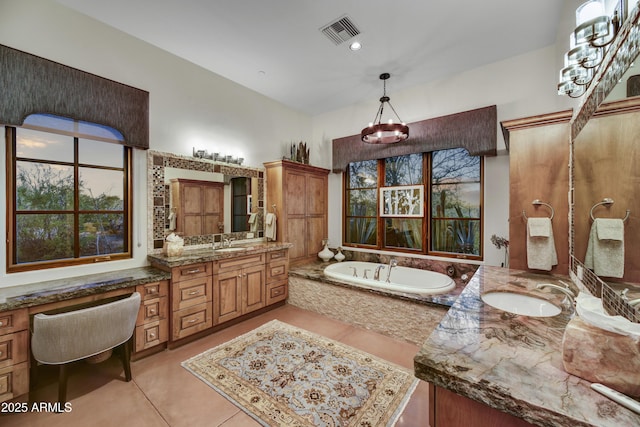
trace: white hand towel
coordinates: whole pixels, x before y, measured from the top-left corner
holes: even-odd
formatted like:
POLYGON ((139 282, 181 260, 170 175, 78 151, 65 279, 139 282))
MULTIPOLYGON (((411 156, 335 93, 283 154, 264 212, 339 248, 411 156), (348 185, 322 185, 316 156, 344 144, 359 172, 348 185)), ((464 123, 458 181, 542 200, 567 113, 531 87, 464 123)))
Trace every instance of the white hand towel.
POLYGON ((250 216, 248 220, 248 223, 251 224, 255 223, 255 222, 257 215, 258 214, 253 213, 251 214, 250 215, 250 216))
POLYGON ((277 219, 274 213, 269 213, 266 215, 265 222, 266 223, 265 230, 265 237, 269 240, 276 240, 276 227, 277 219))
POLYGON ((558 263, 551 221, 551 218, 529 218, 527 221, 527 261, 529 269, 533 269, 549 271, 552 267, 558 263))
POLYGON ((585 259, 585 266, 593 270, 597 275, 605 277, 622 278, 624 275, 624 225, 621 219, 596 218, 592 225, 589 237, 585 259))

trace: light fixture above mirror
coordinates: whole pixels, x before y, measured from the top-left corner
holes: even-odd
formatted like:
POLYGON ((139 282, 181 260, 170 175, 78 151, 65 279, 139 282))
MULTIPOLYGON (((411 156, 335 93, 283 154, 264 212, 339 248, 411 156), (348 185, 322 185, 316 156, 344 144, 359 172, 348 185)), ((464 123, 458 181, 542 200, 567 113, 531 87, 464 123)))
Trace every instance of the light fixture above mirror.
POLYGON ((379 77, 383 82, 383 95, 380 99, 380 105, 373 121, 361 131, 361 140, 366 143, 373 144, 388 144, 400 142, 407 139, 409 135, 409 128, 400 118, 390 102, 390 98, 386 94, 386 80, 390 78, 390 73, 382 73, 379 77), (395 122, 391 119, 384 123, 382 122, 385 105, 386 103, 396 116, 397 122, 395 122))

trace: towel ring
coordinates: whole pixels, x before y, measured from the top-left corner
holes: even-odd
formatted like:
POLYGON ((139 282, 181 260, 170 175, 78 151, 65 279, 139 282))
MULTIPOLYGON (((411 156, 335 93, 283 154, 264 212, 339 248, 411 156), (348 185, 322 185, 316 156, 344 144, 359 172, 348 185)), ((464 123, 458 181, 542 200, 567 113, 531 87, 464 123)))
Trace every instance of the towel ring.
MULTIPOLYGON (((601 205, 612 205, 614 202, 614 200, 610 198, 604 198, 602 201, 593 205, 590 211, 590 217, 592 221, 596 221, 594 217, 593 212, 595 208, 601 205)), ((626 214, 622 221, 625 222, 627 221, 630 215, 630 211, 631 210, 627 209, 626 214)))
MULTIPOLYGON (((551 213, 550 220, 552 220, 554 216, 555 212, 553 208, 550 204, 545 203, 538 199, 536 199, 532 201, 532 205, 537 205, 535 206, 542 205, 546 206, 550 209, 551 213)), ((523 209, 522 214, 525 220, 529 220, 525 212, 523 209)))

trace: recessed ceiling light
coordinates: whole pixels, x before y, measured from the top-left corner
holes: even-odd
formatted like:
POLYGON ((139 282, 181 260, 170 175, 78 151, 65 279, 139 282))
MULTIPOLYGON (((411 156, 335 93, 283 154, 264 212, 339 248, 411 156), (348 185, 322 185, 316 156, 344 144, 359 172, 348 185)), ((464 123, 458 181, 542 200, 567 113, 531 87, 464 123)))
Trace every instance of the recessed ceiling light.
POLYGON ((355 41, 349 45, 350 50, 355 51, 360 50, 362 46, 360 42, 356 41, 355 41))

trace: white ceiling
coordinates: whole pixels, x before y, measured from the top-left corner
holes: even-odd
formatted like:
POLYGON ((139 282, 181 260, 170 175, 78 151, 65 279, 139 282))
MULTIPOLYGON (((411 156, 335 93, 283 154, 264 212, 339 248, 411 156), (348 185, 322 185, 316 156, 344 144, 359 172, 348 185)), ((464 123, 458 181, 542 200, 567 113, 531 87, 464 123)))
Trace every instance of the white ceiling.
POLYGON ((391 79, 387 81, 387 94, 393 98, 393 92, 553 44, 564 2, 559 0, 455 0, 277 0, 56 0, 60 3, 207 69, 297 110, 313 115, 333 110, 372 98, 376 100, 382 95, 382 84, 378 77, 381 72, 391 72, 391 79), (364 45, 359 52, 349 51, 349 41, 337 46, 321 33, 320 28, 347 14, 362 33, 355 38, 364 45))

